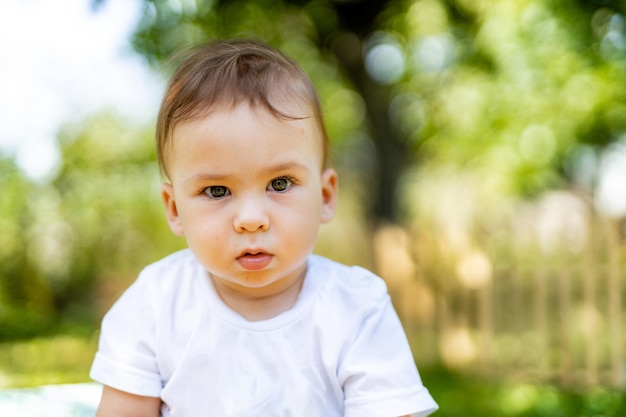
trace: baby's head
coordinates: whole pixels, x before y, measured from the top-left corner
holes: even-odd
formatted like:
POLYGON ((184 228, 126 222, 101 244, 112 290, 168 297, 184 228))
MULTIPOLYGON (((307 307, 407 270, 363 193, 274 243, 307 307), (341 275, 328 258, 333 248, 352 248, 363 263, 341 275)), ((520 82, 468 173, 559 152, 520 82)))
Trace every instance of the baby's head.
POLYGON ((157 156, 161 172, 169 179, 168 159, 171 149, 174 128, 179 123, 203 117, 215 110, 231 109, 240 104, 247 104, 251 107, 267 111, 275 117, 286 119, 297 119, 314 118, 319 131, 323 155, 322 167, 327 164, 328 140, 323 121, 319 97, 310 79, 297 64, 278 51, 260 43, 252 41, 233 40, 212 43, 195 50, 176 70, 165 93, 158 116, 156 132, 157 144, 157 156))

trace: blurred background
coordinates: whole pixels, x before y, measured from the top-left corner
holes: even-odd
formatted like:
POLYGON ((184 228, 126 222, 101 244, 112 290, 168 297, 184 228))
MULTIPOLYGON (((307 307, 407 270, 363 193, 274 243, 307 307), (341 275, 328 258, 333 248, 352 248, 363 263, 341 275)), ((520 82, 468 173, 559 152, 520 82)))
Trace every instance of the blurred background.
POLYGON ((168 231, 159 195, 160 180, 153 150, 154 123, 163 87, 174 66, 169 59, 175 51, 217 38, 258 38, 286 52, 308 72, 321 94, 341 185, 339 216, 323 228, 317 252, 346 263, 367 266, 386 279, 425 381, 442 408, 438 416, 626 416, 625 320, 626 156, 626 2, 619 0, 235 0, 3 0, 0 7, 0 388, 87 381, 102 315, 145 265, 185 245, 168 231))

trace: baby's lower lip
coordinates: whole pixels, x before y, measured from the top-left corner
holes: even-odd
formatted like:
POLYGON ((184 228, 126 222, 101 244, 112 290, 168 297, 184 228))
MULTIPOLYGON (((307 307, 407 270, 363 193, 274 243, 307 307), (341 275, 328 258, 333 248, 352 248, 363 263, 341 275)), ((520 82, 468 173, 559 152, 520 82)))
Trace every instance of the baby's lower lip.
POLYGON ((254 271, 263 269, 268 266, 272 259, 272 255, 264 253, 251 254, 247 253, 238 257, 237 260, 242 267, 247 270, 254 271))

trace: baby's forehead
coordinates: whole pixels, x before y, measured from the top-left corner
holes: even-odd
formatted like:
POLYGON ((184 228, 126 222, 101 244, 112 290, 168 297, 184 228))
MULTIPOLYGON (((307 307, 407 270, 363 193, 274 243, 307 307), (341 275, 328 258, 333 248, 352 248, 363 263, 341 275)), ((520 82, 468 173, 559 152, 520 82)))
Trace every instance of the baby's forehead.
MULTIPOLYGON (((326 136, 322 121, 310 106, 305 106, 294 103, 271 107, 244 101, 238 104, 228 103, 221 103, 208 108, 200 109, 192 115, 179 121, 173 126, 171 138, 171 146, 183 136, 178 134, 183 126, 193 125, 200 129, 209 127, 215 130, 219 125, 220 129, 228 130, 230 126, 237 125, 249 116, 263 125, 267 125, 279 129, 283 126, 291 126, 307 132, 321 151, 322 158, 325 162, 326 142, 326 136)), ((212 137, 207 130, 207 138, 212 137)), ((252 134, 251 139, 255 139, 252 134)))
POLYGON ((251 172, 255 169, 266 173, 270 172, 269 166, 301 165, 314 169, 323 169, 326 163, 324 137, 314 117, 287 118, 274 114, 262 107, 252 107, 246 103, 233 107, 221 107, 189 120, 179 122, 172 133, 170 148, 165 157, 165 161, 168 173, 178 178, 183 177, 195 166, 202 166, 206 169, 221 173, 230 172, 237 163, 248 161, 236 172, 251 172))
POLYGON ((237 102, 233 101, 212 103, 211 105, 200 106, 194 111, 189 112, 188 116, 180 119, 172 126, 172 132, 175 132, 177 126, 186 122, 199 120, 228 114, 243 113, 251 114, 261 122, 273 122, 277 121, 287 123, 301 121, 310 121, 314 123, 305 124, 310 128, 319 131, 319 139, 323 142, 325 137, 323 133, 323 122, 312 105, 301 101, 287 99, 283 101, 277 101, 270 103, 259 103, 248 100, 244 100, 237 102))

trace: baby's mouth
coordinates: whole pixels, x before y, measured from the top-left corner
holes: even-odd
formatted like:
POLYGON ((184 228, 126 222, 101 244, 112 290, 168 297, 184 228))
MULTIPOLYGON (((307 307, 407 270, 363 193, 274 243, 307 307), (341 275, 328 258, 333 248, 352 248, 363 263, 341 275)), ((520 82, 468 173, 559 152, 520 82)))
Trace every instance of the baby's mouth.
POLYGON ((246 270, 255 271, 263 269, 269 265, 273 258, 273 256, 267 253, 260 251, 246 251, 240 255, 237 259, 238 263, 246 270))

